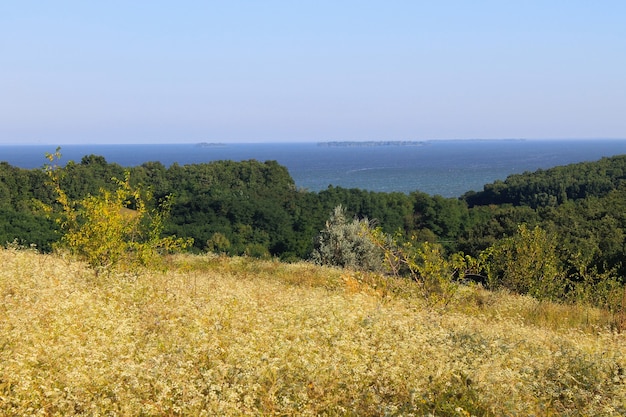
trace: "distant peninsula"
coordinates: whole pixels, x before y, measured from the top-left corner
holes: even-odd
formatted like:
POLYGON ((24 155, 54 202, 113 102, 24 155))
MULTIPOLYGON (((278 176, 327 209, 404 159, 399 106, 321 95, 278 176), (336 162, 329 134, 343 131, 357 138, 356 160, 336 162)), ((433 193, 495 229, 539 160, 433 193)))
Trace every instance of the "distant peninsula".
POLYGON ((388 146, 419 146, 424 145, 428 142, 420 141, 331 141, 327 142, 318 142, 318 146, 335 147, 365 147, 388 146))

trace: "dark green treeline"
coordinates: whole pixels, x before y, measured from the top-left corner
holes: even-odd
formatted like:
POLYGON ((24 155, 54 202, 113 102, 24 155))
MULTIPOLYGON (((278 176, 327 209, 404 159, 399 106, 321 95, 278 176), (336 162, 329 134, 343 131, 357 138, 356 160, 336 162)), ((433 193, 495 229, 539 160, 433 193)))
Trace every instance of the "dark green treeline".
MULTIPOLYGON (((341 204, 350 216, 370 219, 389 233, 399 233, 404 236, 417 235, 419 239, 440 242, 451 253, 460 251, 474 256, 500 239, 515 234, 519 225, 539 226, 557 236, 563 257, 584 256, 588 264, 600 271, 613 270, 623 276, 626 270, 622 264, 626 251, 626 155, 512 176, 485 186, 483 191, 468 193, 459 199, 428 195, 417 191, 409 194, 372 192, 334 187, 318 192, 297 189, 288 171, 275 161, 221 161, 204 164, 166 167, 157 161, 130 168, 131 182, 152 190, 156 202, 170 194, 176 199, 165 233, 194 238, 194 250, 260 257, 276 257, 286 260, 306 259, 311 252, 314 239, 335 207, 341 204)), ((0 243, 16 242, 22 245, 35 244, 40 250, 48 251, 59 237, 55 223, 46 217, 41 205, 53 205, 55 197, 42 170, 25 170, 0 162, 0 243)), ((70 198, 77 199, 115 186, 111 178, 124 178, 125 167, 107 162, 102 156, 88 155, 79 162, 67 162, 62 185, 70 198)))

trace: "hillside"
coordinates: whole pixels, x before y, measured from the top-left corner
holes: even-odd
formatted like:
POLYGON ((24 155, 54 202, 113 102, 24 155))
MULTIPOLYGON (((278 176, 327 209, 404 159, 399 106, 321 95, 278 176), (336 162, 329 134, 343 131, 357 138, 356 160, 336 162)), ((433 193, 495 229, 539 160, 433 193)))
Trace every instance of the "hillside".
POLYGON ((564 166, 557 166, 550 169, 511 175, 504 180, 485 185, 483 191, 467 193, 464 197, 469 206, 496 204, 511 204, 515 206, 530 206, 534 208, 559 205, 568 201, 572 201, 595 197, 603 197, 613 190, 619 189, 626 179, 626 155, 619 155, 611 157, 606 157, 597 161, 576 163, 564 166))
MULTIPOLYGON (((213 163, 167 167, 155 161, 127 169, 131 184, 152 193, 154 206, 171 197, 172 207, 163 229, 164 235, 193 239, 192 253, 211 252, 295 261, 310 259, 314 240, 336 207, 343 206, 348 217, 368 218, 389 234, 400 234, 405 240, 417 235, 420 240, 439 242, 450 256, 460 252, 475 257, 517 232, 520 225, 539 226, 557 238, 559 266, 570 281, 603 281, 606 276, 621 282, 626 273, 626 266, 623 261, 626 251, 626 155, 511 176, 505 180, 485 185, 484 190, 455 199, 432 196, 416 191, 409 194, 371 192, 363 190, 332 187, 318 193, 298 189, 286 168, 273 161, 218 161, 213 163)), ((0 162, 0 244, 14 241, 23 246, 35 245, 42 252, 50 252, 60 237, 58 225, 42 207, 58 208, 57 195, 47 182, 44 170, 23 170, 0 162)), ((125 168, 95 155, 87 155, 79 162, 68 161, 64 168, 60 185, 73 202, 117 188, 115 179, 126 178, 125 168)))
POLYGON ((414 415, 624 415, 626 411, 626 341, 623 335, 605 329, 610 319, 595 310, 542 303, 527 297, 488 292, 477 287, 465 287, 446 309, 434 309, 417 296, 410 282, 317 267, 306 263, 290 264, 246 258, 183 255, 171 259, 166 272, 147 272, 134 276, 112 275, 97 278, 84 265, 58 256, 13 249, 0 250, 0 414, 10 416, 35 415, 414 415))

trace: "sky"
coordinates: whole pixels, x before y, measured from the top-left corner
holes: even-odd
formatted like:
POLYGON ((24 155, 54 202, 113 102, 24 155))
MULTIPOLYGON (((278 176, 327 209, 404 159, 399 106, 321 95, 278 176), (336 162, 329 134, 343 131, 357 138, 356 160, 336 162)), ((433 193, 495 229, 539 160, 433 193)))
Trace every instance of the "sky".
POLYGON ((260 142, 530 138, 626 138, 626 1, 533 0, 515 1, 328 0, 121 1, 9 0, 0 2, 0 144, 260 142))

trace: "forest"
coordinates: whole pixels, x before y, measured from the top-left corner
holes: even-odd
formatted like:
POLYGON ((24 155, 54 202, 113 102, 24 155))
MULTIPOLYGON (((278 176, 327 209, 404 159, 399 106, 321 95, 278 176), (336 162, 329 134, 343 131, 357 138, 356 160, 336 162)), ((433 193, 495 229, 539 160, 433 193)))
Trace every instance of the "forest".
MULTIPOLYGON (((510 176, 505 180, 485 185, 482 191, 468 193, 459 198, 446 198, 417 191, 408 194, 374 192, 330 186, 319 193, 298 189, 286 168, 273 161, 224 161, 182 166, 175 164, 167 167, 156 161, 128 168, 107 161, 102 156, 86 155, 79 162, 62 160, 64 173, 60 185, 70 199, 76 200, 115 188, 116 182, 127 174, 131 183, 151 191, 155 205, 171 197, 171 209, 163 229, 165 235, 193 239, 192 253, 207 252, 294 261, 311 259, 316 239, 336 207, 342 206, 348 219, 367 219, 373 227, 402 241, 428 242, 439 246, 446 257, 458 255, 475 260, 460 275, 483 277, 496 274, 504 281, 512 262, 519 264, 520 253, 534 250, 543 259, 527 259, 543 276, 548 260, 563 280, 564 291, 572 293, 576 283, 621 285, 626 272, 624 263, 626 227, 626 155, 510 176)), ((60 236, 58 225, 42 207, 57 205, 57 197, 43 169, 24 170, 2 162, 0 166, 0 242, 34 247, 43 252, 51 251, 60 236)), ((529 288, 515 284, 510 288, 529 293, 529 288)))

